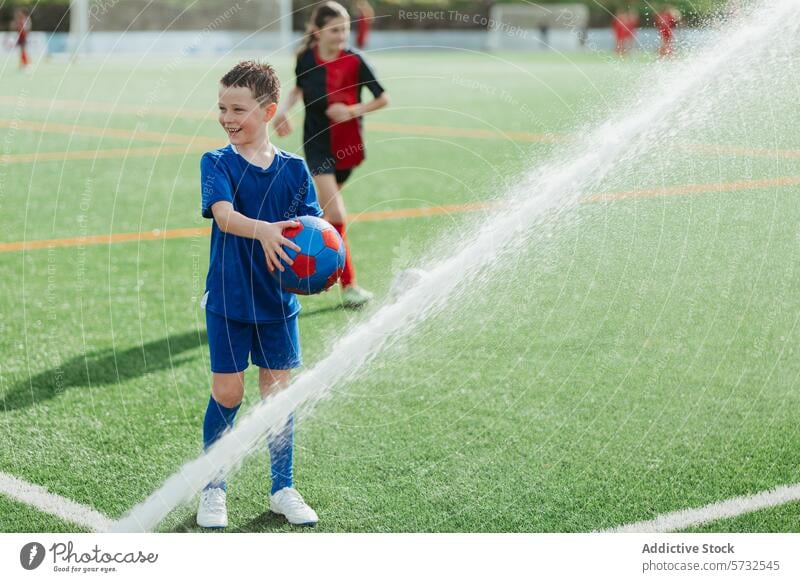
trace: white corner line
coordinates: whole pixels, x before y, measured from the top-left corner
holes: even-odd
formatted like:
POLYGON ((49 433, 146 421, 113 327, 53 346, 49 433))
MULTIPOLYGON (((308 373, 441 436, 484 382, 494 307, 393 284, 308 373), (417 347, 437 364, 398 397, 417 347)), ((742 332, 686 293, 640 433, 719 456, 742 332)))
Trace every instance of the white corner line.
POLYGON ((776 488, 751 495, 736 497, 698 508, 681 510, 660 515, 651 520, 637 522, 603 530, 598 533, 665 533, 683 529, 727 518, 735 517, 762 509, 773 507, 800 500, 800 483, 798 484, 781 486, 776 488))
POLYGON ((32 484, 2 472, 0 472, 0 493, 42 511, 67 521, 87 528, 94 532, 104 532, 108 530, 112 520, 94 509, 57 495, 38 485, 32 484))

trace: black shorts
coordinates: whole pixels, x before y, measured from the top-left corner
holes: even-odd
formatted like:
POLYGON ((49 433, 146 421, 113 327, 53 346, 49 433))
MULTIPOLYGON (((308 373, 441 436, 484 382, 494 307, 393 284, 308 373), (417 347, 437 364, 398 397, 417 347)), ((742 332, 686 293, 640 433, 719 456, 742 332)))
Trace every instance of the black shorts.
POLYGON ((354 169, 350 168, 348 169, 344 169, 338 170, 338 169, 334 172, 337 184, 344 184, 351 174, 354 169))
POLYGON ((312 152, 306 151, 306 160, 312 176, 323 174, 334 174, 337 184, 343 184, 350 176, 354 168, 342 169, 336 169, 335 164, 335 159, 331 156, 323 154, 319 155, 312 152))

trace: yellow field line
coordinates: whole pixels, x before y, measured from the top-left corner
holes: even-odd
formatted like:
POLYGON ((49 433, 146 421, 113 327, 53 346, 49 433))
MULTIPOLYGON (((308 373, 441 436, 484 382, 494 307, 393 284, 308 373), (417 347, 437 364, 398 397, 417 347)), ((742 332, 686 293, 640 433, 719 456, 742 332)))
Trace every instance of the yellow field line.
POLYGON ((559 134, 534 133, 518 131, 509 131, 467 128, 459 128, 443 126, 401 124, 382 122, 370 122, 368 129, 374 131, 392 133, 430 135, 438 137, 464 137, 482 139, 498 139, 504 137, 509 137, 517 141, 544 143, 552 143, 569 141, 571 137, 559 134))
MULTIPOLYGON (((124 113, 143 116, 154 114, 176 118, 216 120, 216 112, 214 108, 206 110, 191 108, 178 108, 148 105, 140 106, 99 102, 86 102, 74 100, 50 100, 34 98, 25 98, 24 105, 40 108, 48 108, 55 107, 81 111, 116 113, 124 113)), ((444 137, 468 137, 482 139, 496 139, 504 135, 520 141, 539 142, 556 142, 570 139, 563 135, 525 132, 521 131, 499 131, 484 129, 472 129, 441 126, 399 124, 383 122, 370 122, 369 128, 379 132, 432 135, 444 137)), ((19 100, 15 97, 0 96, 0 105, 19 105, 19 100)))
MULTIPOLYGON (((8 252, 24 250, 119 243, 139 240, 148 241, 209 235, 211 231, 210 227, 173 229, 164 231, 145 231, 133 233, 124 233, 86 236, 55 239, 49 239, 0 243, 0 252, 8 252)), ((445 214, 469 212, 491 207, 490 203, 470 203, 468 204, 368 212, 355 215, 351 217, 351 224, 358 222, 367 222, 414 217, 433 216, 445 214)))
POLYGON ((0 243, 0 252, 10 252, 14 251, 92 245, 108 244, 135 241, 147 241, 208 235, 211 229, 207 227, 200 227, 196 228, 186 228, 163 231, 152 231, 98 235, 93 235, 78 237, 13 242, 9 243, 0 243))
MULTIPOLYGON (((216 120, 216 112, 213 108, 206 110, 188 107, 180 108, 146 105, 128 105, 89 101, 66 100, 60 99, 54 100, 27 98, 23 101, 18 97, 0 96, 0 104, 15 105, 22 103, 27 106, 42 108, 60 107, 64 109, 125 113, 143 116, 154 114, 173 118, 216 120)), ((375 121, 370 121, 369 129, 381 133, 395 133, 407 135, 427 135, 441 137, 464 137, 478 139, 500 139, 507 137, 516 141, 536 143, 558 143, 571 141, 571 136, 554 133, 535 133, 524 131, 510 131, 470 128, 451 127, 436 125, 413 125, 375 121)), ((795 159, 800 158, 800 149, 785 149, 755 148, 727 145, 705 144, 688 144, 681 147, 690 151, 707 154, 795 159)), ((222 144, 216 138, 187 136, 178 134, 163 134, 156 132, 138 132, 132 137, 129 133, 123 136, 132 139, 141 139, 163 141, 174 139, 207 144, 211 147, 217 147, 222 144)), ((111 135, 108 131, 123 132, 127 130, 105 130, 101 128, 90 128, 94 131, 100 131, 99 135, 111 135)))
POLYGON ((476 202, 463 204, 428 207, 407 208, 403 209, 381 211, 365 212, 350 216, 350 223, 378 221, 394 219, 418 217, 434 216, 446 214, 471 212, 491 208, 496 204, 488 202, 476 202))
POLYGON ((219 147, 225 143, 224 138, 213 138, 201 136, 193 136, 146 131, 121 129, 108 127, 97 127, 74 124, 66 124, 51 122, 42 122, 11 119, 0 119, 0 128, 22 129, 49 133, 74 134, 90 135, 100 137, 111 137, 125 139, 198 145, 202 144, 211 147, 219 147))
MULTIPOLYGON (((581 199, 585 203, 604 202, 635 198, 643 198, 762 189, 800 185, 800 176, 787 176, 757 180, 746 180, 724 183, 691 184, 687 185, 616 192, 594 195, 581 199)), ((207 236, 211 231, 210 227, 199 227, 165 230, 149 231, 39 240, 0 243, 0 252, 9 252, 25 250, 120 243, 124 242, 162 240, 195 236, 207 236)), ((471 212, 490 209, 499 204, 492 202, 475 202, 463 204, 366 212, 351 216, 351 224, 359 222, 368 222, 471 212)))
POLYGON ((215 119, 216 115, 215 107, 206 110, 191 108, 179 108, 149 105, 130 105, 101 102, 70 100, 52 100, 27 97, 23 99, 9 96, 0 96, 0 105, 30 106, 40 109, 44 108, 48 109, 55 108, 68 109, 88 113, 98 112, 111 113, 125 113, 145 117, 151 114, 192 119, 215 119))
POLYGON ((800 184, 800 176, 789 176, 754 180, 745 180, 723 183, 692 184, 680 186, 644 189, 622 192, 599 194, 584 198, 583 201, 590 202, 610 201, 633 198, 646 198, 693 194, 700 194, 748 190, 765 189, 775 187, 784 187, 800 184))
POLYGON ((44 161, 80 160, 124 158, 130 156, 153 156, 175 154, 200 153, 208 148, 204 145, 185 145, 183 146, 174 146, 130 148, 123 148, 50 152, 42 152, 30 154, 0 154, 0 163, 8 164, 13 163, 24 163, 44 161))
MULTIPOLYGON (((565 135, 510 131, 498 133, 496 130, 459 128, 440 126, 402 124, 383 122, 370 122, 369 129, 379 132, 429 135, 441 137, 464 137, 480 139, 496 139, 500 137, 509 137, 517 141, 551 143, 569 140, 565 135)), ((28 98, 23 102, 27 106, 46 108, 56 107, 74 110, 96 112, 125 113, 137 115, 159 114, 175 118, 201 119, 216 120, 216 113, 214 109, 205 110, 190 108, 175 108, 156 106, 137 106, 96 102, 86 102, 74 100, 50 100, 34 98, 28 98)), ((19 103, 18 98, 0 96, 0 104, 14 105, 19 103)))
POLYGON ((717 155, 721 154, 728 155, 750 157, 761 157, 789 159, 796 159, 800 158, 800 150, 786 149, 752 148, 754 147, 735 146, 719 144, 692 144, 681 146, 685 149, 696 153, 717 155))

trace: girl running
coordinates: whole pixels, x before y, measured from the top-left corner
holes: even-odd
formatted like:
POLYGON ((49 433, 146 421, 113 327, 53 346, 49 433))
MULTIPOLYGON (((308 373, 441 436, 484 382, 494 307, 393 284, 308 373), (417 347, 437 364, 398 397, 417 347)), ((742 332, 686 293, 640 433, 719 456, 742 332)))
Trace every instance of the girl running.
POLYGON ((287 136, 292 130, 287 114, 302 97, 305 107, 304 134, 304 153, 313 178, 325 219, 337 229, 346 245, 346 264, 340 279, 342 290, 342 304, 348 308, 360 308, 372 299, 373 294, 358 286, 346 234, 346 211, 341 191, 352 170, 365 159, 365 150, 362 135, 362 115, 386 106, 389 101, 387 93, 377 80, 373 71, 362 55, 346 47, 350 32, 350 19, 346 10, 337 2, 329 1, 318 5, 311 14, 303 43, 297 55, 296 72, 296 85, 278 111, 273 124, 278 136, 287 136), (366 87, 375 99, 363 104, 360 97, 362 87, 366 87))

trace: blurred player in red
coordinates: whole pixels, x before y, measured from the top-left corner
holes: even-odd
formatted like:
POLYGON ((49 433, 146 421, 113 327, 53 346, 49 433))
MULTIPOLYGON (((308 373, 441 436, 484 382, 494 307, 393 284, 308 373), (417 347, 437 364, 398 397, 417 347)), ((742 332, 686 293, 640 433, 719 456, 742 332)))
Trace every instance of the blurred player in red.
POLYGON ((366 45, 367 38, 370 31, 372 20, 375 15, 374 9, 367 0, 357 0, 355 4, 356 10, 356 46, 359 50, 363 50, 366 45))
POLYGON ((615 49, 618 55, 623 55, 627 52, 634 40, 639 23, 639 18, 637 12, 629 8, 627 11, 622 9, 617 10, 612 22, 612 28, 615 39, 615 49))
POLYGON ((13 24, 17 36, 15 45, 20 48, 20 68, 24 68, 29 64, 29 60, 27 52, 27 36, 31 29, 31 19, 29 13, 24 9, 18 9, 15 11, 13 24))
POLYGON ((681 19, 681 14, 677 9, 667 4, 663 6, 661 10, 655 17, 655 23, 656 27, 659 31, 661 38, 661 45, 659 49, 659 55, 662 57, 667 57, 672 55, 674 51, 673 43, 674 31, 681 19))
POLYGON ((272 123, 280 137, 287 136, 293 130, 287 114, 295 104, 302 99, 305 106, 303 139, 306 158, 326 220, 336 228, 347 246, 345 267, 340 279, 342 304, 348 308, 361 308, 373 298, 373 294, 356 284, 356 278, 346 232, 347 215, 342 190, 352 171, 365 160, 362 116, 389 105, 388 95, 377 79, 373 69, 362 54, 347 47, 350 31, 350 18, 343 6, 331 0, 316 5, 307 24, 307 31, 297 56, 296 69, 296 86, 281 104, 272 123), (370 102, 361 102, 361 91, 365 88, 375 97, 370 102))

